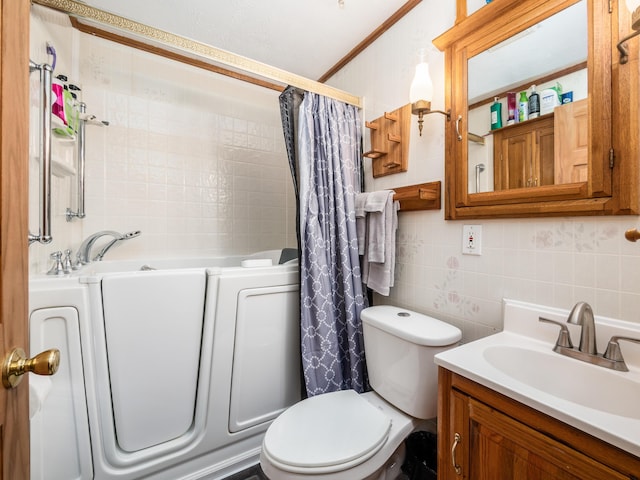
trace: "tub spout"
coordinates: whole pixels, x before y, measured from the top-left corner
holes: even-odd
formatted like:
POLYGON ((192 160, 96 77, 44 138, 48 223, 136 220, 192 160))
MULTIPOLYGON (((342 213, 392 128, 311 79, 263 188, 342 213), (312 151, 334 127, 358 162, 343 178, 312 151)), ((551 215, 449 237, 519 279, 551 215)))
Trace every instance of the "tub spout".
POLYGON ((93 261, 101 261, 106 253, 118 242, 134 238, 140 235, 142 231, 134 231, 123 234, 118 232, 105 230, 93 234, 86 238, 81 245, 77 253, 77 264, 82 265, 90 263, 91 259, 91 251, 96 241, 103 236, 111 236, 112 240, 105 245, 102 249, 93 259, 93 261))

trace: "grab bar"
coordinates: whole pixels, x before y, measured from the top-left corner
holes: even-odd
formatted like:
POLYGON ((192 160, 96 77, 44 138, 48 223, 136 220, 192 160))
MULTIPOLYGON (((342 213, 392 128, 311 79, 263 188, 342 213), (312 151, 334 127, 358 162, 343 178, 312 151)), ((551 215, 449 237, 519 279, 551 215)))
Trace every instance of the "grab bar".
POLYGON ((30 73, 38 69, 40 73, 40 98, 39 105, 41 118, 39 127, 40 129, 39 153, 40 173, 39 177, 41 190, 40 195, 39 222, 39 230, 37 234, 28 233, 29 246, 34 242, 39 242, 46 245, 52 241, 51 230, 51 112, 52 80, 52 67, 47 64, 43 64, 39 65, 30 60, 29 67, 30 73))
POLYGON ((85 219, 85 139, 86 119, 83 117, 86 112, 86 105, 84 102, 80 102, 79 107, 80 117, 78 126, 77 139, 78 166, 77 177, 77 211, 75 212, 68 207, 66 211, 66 218, 67 222, 71 222, 74 218, 85 219))

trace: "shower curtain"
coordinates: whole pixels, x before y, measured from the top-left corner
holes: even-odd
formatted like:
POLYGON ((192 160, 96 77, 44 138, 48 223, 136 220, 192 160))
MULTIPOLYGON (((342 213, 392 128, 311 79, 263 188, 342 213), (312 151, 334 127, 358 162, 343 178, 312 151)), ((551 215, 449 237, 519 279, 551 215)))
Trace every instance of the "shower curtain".
POLYGON ((357 245, 354 204, 355 194, 361 191, 362 183, 361 130, 357 108, 326 97, 288 87, 279 98, 286 144, 298 203, 298 236, 300 256, 301 351, 304 382, 309 396, 340 390, 351 389, 362 392, 368 389, 360 313, 367 303, 361 276, 357 245))

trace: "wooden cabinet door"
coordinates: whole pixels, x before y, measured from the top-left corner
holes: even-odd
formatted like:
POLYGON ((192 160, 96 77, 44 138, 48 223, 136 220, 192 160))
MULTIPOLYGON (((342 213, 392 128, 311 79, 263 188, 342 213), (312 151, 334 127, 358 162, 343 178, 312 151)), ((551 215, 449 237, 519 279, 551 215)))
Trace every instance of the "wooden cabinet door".
POLYGON ((629 480, 627 477, 601 464, 589 457, 501 413, 470 397, 468 405, 469 409, 469 479, 476 480, 629 480))
POLYGON ((513 131, 497 134, 494 140, 496 158, 499 165, 495 188, 497 190, 520 188, 528 186, 527 182, 530 177, 532 158, 532 145, 530 132, 516 132, 513 131))
POLYGON ((534 182, 534 186, 554 185, 554 163, 555 157, 554 153, 555 135, 554 126, 552 122, 551 125, 541 125, 535 132, 536 139, 535 152, 535 162, 533 172, 534 182))
POLYGON ((578 101, 555 108, 555 126, 556 130, 555 143, 555 184, 582 182, 588 181, 588 99, 578 101))
POLYGON ((547 115, 542 117, 504 128, 494 133, 494 155, 496 166, 494 189, 499 190, 523 188, 554 184, 554 162, 555 158, 554 125, 554 115, 547 115))

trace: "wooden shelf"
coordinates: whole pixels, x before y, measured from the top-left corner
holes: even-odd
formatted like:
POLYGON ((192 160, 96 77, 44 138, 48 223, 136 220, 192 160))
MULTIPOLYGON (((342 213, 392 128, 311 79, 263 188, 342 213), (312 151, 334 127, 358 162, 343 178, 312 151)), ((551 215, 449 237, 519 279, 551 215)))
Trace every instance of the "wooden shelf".
POLYGON ((365 122, 365 126, 370 129, 371 139, 371 149, 362 155, 372 159, 372 168, 373 178, 407 171, 408 165, 409 143, 411 112, 411 105, 408 104, 391 112, 387 112, 381 117, 370 122, 365 122))
POLYGON ((400 211, 435 210, 441 209, 441 181, 432 182, 394 188, 395 193, 394 200, 400 201, 400 211))

